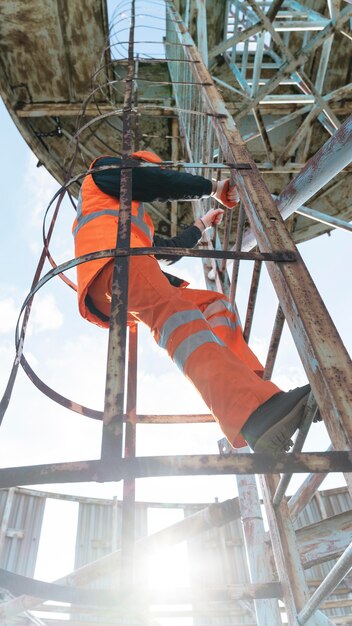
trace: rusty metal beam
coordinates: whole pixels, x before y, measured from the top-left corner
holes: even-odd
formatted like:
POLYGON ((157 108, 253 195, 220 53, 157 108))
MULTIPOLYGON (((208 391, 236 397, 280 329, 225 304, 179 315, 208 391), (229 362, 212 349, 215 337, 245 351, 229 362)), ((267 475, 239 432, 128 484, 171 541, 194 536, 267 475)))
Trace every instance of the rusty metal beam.
POLYGON ((344 578, 350 570, 352 566, 352 542, 343 554, 335 564, 318 589, 313 594, 305 606, 300 612, 298 616, 298 623, 303 625, 308 622, 309 618, 316 612, 318 607, 323 601, 336 587, 344 578))
MULTIPOLYGON (((126 342, 127 311, 129 268, 129 258, 131 223, 132 187, 132 169, 124 166, 121 171, 119 219, 116 246, 128 254, 120 258, 115 257, 112 278, 110 323, 109 332, 103 423, 103 430, 101 452, 101 459, 106 467, 118 464, 122 456, 123 434, 123 421, 125 390, 126 342)), ((123 113, 122 165, 125 165, 124 161, 129 160, 133 149, 133 129, 132 124, 133 92, 135 71, 134 50, 135 0, 131 0, 131 11, 128 54, 128 68, 126 78, 123 113)))
MULTIPOLYGON (((71 103, 57 103, 53 102, 43 103, 35 102, 33 103, 25 103, 15 109, 16 115, 20 118, 53 117, 75 117, 82 114, 83 102, 71 103)), ((84 117, 96 119, 98 115, 108 113, 115 114, 116 120, 120 120, 123 114, 110 103, 105 102, 94 105, 90 104, 84 108, 84 117)), ((166 106, 156 106, 145 104, 139 104, 139 110, 142 114, 147 111, 149 115, 172 117, 176 117, 177 114, 172 107, 166 106)))
MULTIPOLYGON (((288 502, 288 506, 290 511, 291 517, 293 521, 295 520, 308 504, 326 477, 326 475, 322 474, 310 474, 305 480, 297 491, 290 499, 288 502)), ((330 446, 328 450, 329 451, 333 448, 330 446)))
POLYGON ((266 454, 249 454, 234 458, 220 457, 216 455, 182 455, 171 457, 158 456, 150 457, 138 457, 134 459, 123 459, 107 467, 98 460, 92 460, 7 468, 0 469, 0 488, 7 488, 20 485, 48 484, 70 482, 92 482, 117 481, 126 479, 159 476, 217 475, 236 474, 275 474, 283 472, 301 473, 352 472, 352 452, 345 451, 335 452, 318 452, 294 454, 281 454, 276 457, 266 454))
POLYGON ((250 37, 256 34, 261 31, 262 27, 262 22, 257 22, 241 32, 237 33, 225 41, 219 44, 210 50, 208 54, 209 59, 213 58, 224 52, 231 47, 237 45, 238 43, 246 41, 250 37))
POLYGON ((351 541, 352 517, 352 511, 347 511, 334 516, 296 530, 296 535, 304 570, 313 566, 339 557, 349 545, 351 541))

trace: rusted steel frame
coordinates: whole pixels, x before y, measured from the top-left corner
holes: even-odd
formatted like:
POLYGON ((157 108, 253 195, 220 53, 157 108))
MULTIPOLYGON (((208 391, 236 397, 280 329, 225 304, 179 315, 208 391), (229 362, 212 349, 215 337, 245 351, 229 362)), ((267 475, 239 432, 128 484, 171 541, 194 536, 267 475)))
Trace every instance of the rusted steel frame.
POLYGON ((322 110, 322 105, 312 108, 290 140, 287 145, 284 151, 280 156, 279 163, 284 164, 289 160, 290 156, 293 156, 295 152, 299 146, 311 129, 314 121, 319 114, 322 110))
MULTIPOLYGON (((127 252, 126 256, 119 258, 115 256, 112 280, 112 291, 106 377, 101 455, 101 459, 106 465, 117 464, 122 457, 123 427, 122 415, 124 411, 125 385, 127 308, 128 304, 128 282, 131 221, 132 187, 132 169, 121 169, 119 222, 116 247, 127 252)), ((131 10, 128 55, 128 64, 123 109, 122 161, 129 159, 133 148, 132 125, 133 92, 135 71, 134 50, 135 0, 131 0, 131 10)))
MULTIPOLYGON (((272 500, 279 480, 276 476, 260 477, 260 479, 267 518, 269 527, 272 546, 279 578, 283 587, 285 608, 290 626, 298 625, 297 616, 298 612, 307 602, 309 598, 309 589, 305 577, 296 540, 296 536, 285 500, 278 509, 273 509, 272 500)), ((309 626, 332 626, 329 619, 319 612, 309 626)))
MULTIPOLYGON (((313 132, 313 126, 310 126, 303 141, 298 148, 296 154, 295 158, 296 162, 303 164, 307 162, 309 155, 312 138, 313 132)), ((293 162, 291 160, 288 165, 289 165, 293 162)))
POLYGON ((322 47, 322 51, 316 80, 315 85, 316 88, 319 93, 322 94, 324 82, 327 70, 331 49, 334 37, 334 33, 330 38, 325 41, 322 47))
POLYGON ((296 529, 296 536, 299 547, 303 568, 307 569, 325 562, 339 557, 348 547, 351 542, 352 511, 350 510, 308 525, 302 528, 296 529))
MULTIPOLYGON (((352 440, 351 404, 347 396, 349 385, 351 362, 316 288, 304 264, 258 171, 253 162, 252 169, 245 174, 235 170, 235 177, 240 196, 245 206, 247 214, 261 250, 288 249, 296 252, 297 263, 290 265, 269 265, 268 270, 295 341, 331 438, 336 449, 350 449, 352 440), (312 316, 312 303, 314 303, 314 316, 312 316)), ((221 118, 213 121, 220 144, 227 160, 252 162, 232 119, 221 118)), ((214 87, 203 87, 203 97, 210 110, 225 112, 223 101, 214 87)), ((208 73, 203 63, 192 66, 192 70, 204 83, 208 73)), ((191 58, 200 59, 196 49, 189 46, 186 52, 191 58)), ((187 32, 180 26, 182 41, 192 41, 187 32)), ((346 477, 352 492, 352 477, 346 477)))
POLYGON ((272 22, 273 22, 279 11, 284 1, 285 0, 273 0, 266 14, 266 17, 272 22))
MULTIPOLYGON (((335 128, 339 128, 340 124, 339 120, 330 109, 325 100, 321 97, 320 93, 303 70, 303 66, 297 73, 299 81, 298 85, 305 94, 310 93, 314 96, 316 103, 322 107, 321 113, 324 117, 321 121, 325 128, 332 134, 331 127, 332 122, 335 128), (325 121, 326 116, 328 119, 326 125, 325 121), (303 78, 304 84, 302 81, 303 78)), ((284 43, 282 39, 256 2, 253 0, 247 0, 259 18, 262 20, 264 28, 268 31, 281 52, 289 62, 294 62, 296 58, 288 47, 284 43)))
POLYGON ((321 111, 319 112, 318 119, 324 128, 331 135, 333 135, 337 129, 341 126, 341 124, 336 114, 330 107, 325 104, 328 101, 316 90, 314 83, 312 83, 307 74, 301 69, 300 73, 303 82, 297 85, 302 89, 303 93, 307 95, 312 93, 318 106, 321 107, 321 111))
POLYGON ((352 472, 352 452, 343 451, 337 452, 324 452, 280 454, 275 457, 262 453, 242 455, 238 458, 220 457, 216 455, 176 455, 172 457, 161 456, 128 458, 120 460, 118 464, 107 466, 99 460, 89 460, 19 467, 5 468, 0 469, 0 488, 4 489, 15 486, 22 485, 48 484, 69 482, 114 481, 136 478, 163 476, 213 475, 240 474, 272 474, 284 472, 301 473, 352 472))
MULTIPOLYGON (((224 231, 222 243, 222 250, 228 250, 229 246, 230 237, 232 222, 233 213, 233 209, 227 209, 225 212, 224 226, 223 229, 224 231)), ((227 263, 226 264, 226 259, 223 259, 221 265, 221 272, 225 272, 227 263)))
MULTIPOLYGON (((237 478, 237 483, 241 516, 246 543, 251 583, 257 583, 263 581, 272 581, 273 573, 269 560, 269 554, 265 542, 265 533, 255 475, 243 475, 237 478)), ((277 600, 257 600, 254 602, 256 613, 258 626, 282 626, 281 615, 277 600)), ((248 447, 238 450, 237 455, 249 451, 248 447)))
MULTIPOLYGON (((292 520, 295 521, 299 515, 309 503, 328 474, 310 474, 305 480, 300 487, 288 502, 288 505, 292 520)), ((330 446, 327 451, 331 451, 334 447, 330 446)))
MULTIPOLYGON (((310 111, 311 109, 311 105, 306 105, 298 110, 281 117, 280 119, 272 123, 268 124, 266 129, 268 133, 277 128, 310 111)), ((329 102, 335 100, 342 99, 351 92, 352 85, 350 82, 349 84, 331 92, 323 96, 323 99, 329 102)), ((260 136, 260 133, 252 131, 252 132, 244 136, 243 140, 247 143, 260 136)))
POLYGON ((209 51, 208 55, 210 60, 211 59, 223 53, 228 49, 237 45, 238 43, 246 41, 248 38, 258 33, 262 28, 262 22, 257 22, 241 32, 237 33, 231 37, 216 46, 209 51))
MULTIPOLYGON (((239 18, 239 3, 235 1, 234 5, 235 9, 234 14, 234 20, 233 29, 234 33, 238 32, 239 18)), ((237 51, 237 43, 232 44, 231 55, 231 60, 232 62, 236 63, 237 51)), ((225 39, 227 34, 228 33, 225 33, 225 39)))
POLYGON ((257 36, 256 48, 255 52, 253 72, 252 74, 251 97, 254 97, 258 90, 259 82, 264 51, 264 40, 265 34, 262 30, 257 36))
MULTIPOLYGON (((135 480, 133 477, 128 480, 124 480, 123 487, 122 517, 121 536, 121 562, 120 585, 121 589, 125 588, 127 584, 133 584, 134 578, 134 556, 135 534, 135 480)), ((137 324, 129 327, 129 349, 128 368, 127 391, 127 402, 126 406, 127 416, 125 430, 125 458, 135 459, 136 455, 136 417, 137 395, 137 343, 138 337, 137 328, 137 324)))
POLYGON ((274 164, 275 162, 275 156, 271 144, 268 134, 266 130, 262 116, 260 112, 259 108, 255 109, 253 107, 252 112, 254 117, 260 134, 261 139, 269 161, 274 164))
POLYGON ((248 100, 252 101, 251 94, 251 90, 249 84, 238 67, 232 62, 228 62, 228 65, 242 89, 245 95, 246 94, 248 98, 248 100))
MULTIPOLYGON (((178 137, 179 133, 178 122, 175 117, 171 122, 172 137, 171 142, 171 155, 172 161, 179 161, 179 150, 178 137)), ((177 202, 172 200, 171 205, 171 235, 172 237, 177 235, 177 202)))
MULTIPOLYGON (((146 555, 151 552, 168 548, 191 537, 215 527, 220 527, 240 517, 238 498, 219 503, 215 503, 175 524, 136 542, 136 553, 146 555)), ((121 549, 115 551, 97 560, 85 565, 65 576, 53 581, 57 584, 71 586, 75 585, 83 586, 110 572, 117 571, 121 563, 121 549)), ((38 604, 38 598, 23 596, 0 605, 0 617, 9 618, 26 609, 32 608, 38 604)))
POLYGON ((249 95, 246 93, 244 93, 238 89, 237 89, 228 83, 224 81, 213 75, 212 76, 212 80, 216 83, 235 93, 242 98, 250 99, 249 95))
MULTIPOLYGON (((248 59, 249 40, 247 39, 244 43, 244 45, 242 55, 241 69, 241 73, 244 79, 248 82, 247 79, 248 59)), ((260 33, 262 32, 258 33, 258 37, 260 37, 262 33, 260 33)))
POLYGON ((276 359, 285 320, 285 317, 280 304, 279 303, 278 307, 271 337, 264 370, 264 380, 270 379, 272 375, 276 359))
MULTIPOLYGON (((234 248, 235 252, 238 254, 242 247, 243 233, 246 215, 241 201, 239 206, 238 221, 237 225, 236 240, 234 248)), ((236 293, 238 277, 240 260, 239 258, 234 260, 232 269, 231 284, 229 298, 231 303, 234 304, 236 293)))
POLYGON ((329 38, 335 31, 340 29, 346 21, 348 21, 352 15, 352 8, 347 6, 341 12, 339 17, 335 23, 330 23, 321 31, 311 38, 307 44, 301 50, 297 58, 291 60, 287 60, 282 63, 281 67, 272 79, 271 78, 253 99, 252 103, 248 106, 246 105, 239 110, 236 116, 239 119, 248 113, 251 108, 258 105, 265 95, 273 91, 279 85, 281 80, 285 75, 294 73, 298 67, 302 66, 308 59, 311 54, 323 44, 325 40, 329 38))
POLYGON ((195 0, 195 4, 197 12, 197 33, 198 49, 203 59, 205 65, 208 66, 208 52, 207 29, 206 0, 195 0))
MULTIPOLYGON (((171 424, 180 423, 184 424, 193 423, 207 423, 215 421, 213 417, 210 413, 206 414, 175 414, 169 415, 155 414, 157 415, 151 414, 144 415, 142 414, 136 415, 136 423, 145 424, 171 424)), ((126 416, 126 421, 128 420, 128 416, 126 416)))
MULTIPOLYGON (((144 168, 158 168, 162 167, 168 169, 176 168, 178 169, 194 169, 205 168, 230 171, 237 169, 246 170, 251 169, 251 165, 247 163, 222 163, 202 161, 194 161, 190 162, 180 161, 162 161, 156 165, 152 163, 144 162, 139 163, 134 160, 126 160, 125 166, 123 163, 116 165, 97 166, 89 170, 94 173, 96 172, 108 170, 144 168)), ((194 116, 201 117, 208 114, 205 112, 197 112, 194 116)))
POLYGON ((306 624, 308 620, 315 612, 324 599, 330 595, 336 587, 344 578, 348 573, 352 566, 352 542, 333 567, 322 583, 314 593, 305 606, 300 612, 298 616, 298 623, 301 625, 306 624))
POLYGON ((250 335, 253 318, 255 307, 259 284, 260 276, 262 265, 262 261, 255 261, 253 271, 248 302, 245 322, 244 327, 243 336, 247 344, 250 336, 250 335))
MULTIPOLYGON (((317 414, 318 410, 314 397, 313 397, 312 392, 309 396, 304 413, 303 423, 299 430, 297 437, 292 448, 292 452, 301 452, 305 441, 312 423, 317 414)), ((281 476, 273 498, 273 506, 278 507, 292 478, 292 474, 286 473, 281 476)))
POLYGON ((347 231, 352 232, 352 225, 351 223, 333 216, 329 215, 306 206, 303 206, 295 210, 295 213, 302 215, 311 219, 327 225, 337 229, 341 229, 347 231))

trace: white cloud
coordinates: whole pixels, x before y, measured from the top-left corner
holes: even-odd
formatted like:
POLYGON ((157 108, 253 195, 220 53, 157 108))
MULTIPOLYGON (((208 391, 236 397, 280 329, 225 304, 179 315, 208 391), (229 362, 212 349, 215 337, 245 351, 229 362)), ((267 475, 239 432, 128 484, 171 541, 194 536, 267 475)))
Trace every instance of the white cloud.
POLYGON ((14 330, 16 323, 18 315, 18 309, 13 298, 6 298, 0 301, 0 333, 7 333, 14 330))
POLYGON ((42 223, 42 219, 46 208, 49 202, 59 187, 58 183, 55 180, 44 167, 36 167, 37 160, 34 154, 30 153, 25 172, 24 181, 26 188, 26 196, 28 199, 26 211, 30 216, 32 226, 41 227, 42 223))
POLYGON ((31 316, 31 321, 33 325, 34 332, 40 332, 48 330, 53 330, 57 329, 63 325, 64 317, 58 307, 52 294, 49 294, 44 296, 38 296, 34 301, 31 316))

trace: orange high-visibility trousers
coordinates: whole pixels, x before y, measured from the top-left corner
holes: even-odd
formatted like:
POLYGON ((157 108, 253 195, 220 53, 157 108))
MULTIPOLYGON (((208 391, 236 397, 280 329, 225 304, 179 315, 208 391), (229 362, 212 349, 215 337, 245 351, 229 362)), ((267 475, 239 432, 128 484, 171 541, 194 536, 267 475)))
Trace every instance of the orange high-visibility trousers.
MULTIPOLYGON (((247 444, 239 433, 241 428, 255 409, 280 390, 273 382, 262 380, 255 372, 261 373, 263 369, 259 361, 244 341, 236 314, 227 298, 222 294, 205 290, 197 290, 172 287, 161 271, 158 263, 153 256, 132 256, 130 260, 128 310, 129 321, 142 321, 149 327, 159 345, 167 350, 170 356, 199 392, 230 443, 237 448, 247 444)), ((110 314, 113 259, 97 277, 88 292, 95 306, 106 315, 110 314)))

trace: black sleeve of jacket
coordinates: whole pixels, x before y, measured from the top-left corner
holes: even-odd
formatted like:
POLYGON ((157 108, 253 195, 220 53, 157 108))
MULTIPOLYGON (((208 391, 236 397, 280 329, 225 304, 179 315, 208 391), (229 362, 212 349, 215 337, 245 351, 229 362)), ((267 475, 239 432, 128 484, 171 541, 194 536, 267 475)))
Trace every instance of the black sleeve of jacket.
MULTIPOLYGON (((132 198, 138 201, 151 202, 157 200, 161 201, 198 198, 210 195, 212 190, 212 182, 204 177, 157 167, 141 167, 132 169, 132 198)), ((110 169, 91 174, 95 183, 105 194, 120 198, 120 169, 110 169)), ((116 157, 102 157, 97 160, 95 166, 114 165, 119 165, 122 161, 116 157)))
MULTIPOLYGON (((159 247, 182 248, 192 248, 196 246, 202 234, 200 229, 196 226, 192 225, 174 237, 170 238, 164 238, 155 234, 153 240, 153 245, 159 247)), ((155 254, 155 257, 160 261, 168 265, 175 263, 181 258, 180 256, 155 254)))

